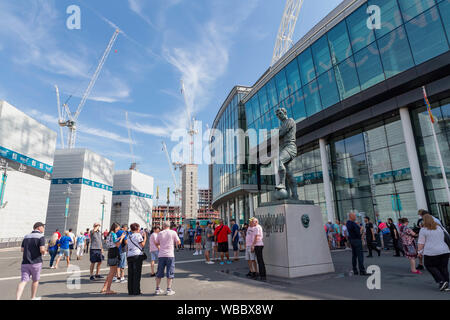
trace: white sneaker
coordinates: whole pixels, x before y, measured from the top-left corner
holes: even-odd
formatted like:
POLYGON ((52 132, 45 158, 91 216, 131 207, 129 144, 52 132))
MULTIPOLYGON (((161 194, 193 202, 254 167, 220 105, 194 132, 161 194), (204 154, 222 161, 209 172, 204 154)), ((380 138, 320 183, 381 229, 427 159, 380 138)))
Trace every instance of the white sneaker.
POLYGON ((200 251, 199 255, 202 255, 202 251, 200 251))
POLYGON ((113 278, 113 282, 116 283, 120 283, 120 278, 113 278))
POLYGON ((166 294, 168 296, 174 295, 175 293, 175 291, 173 290, 168 290, 166 294))
POLYGON ((36 298, 32 298, 31 300, 41 300, 41 297, 34 297, 36 298))
POLYGON ((214 262, 212 261, 206 261, 206 264, 214 264, 214 262))
POLYGON ((195 252, 194 252, 193 256, 194 254, 194 256, 199 254, 198 253, 197 251, 195 252))
POLYGON ((124 278, 123 277, 120 281, 120 283, 127 283, 127 280, 124 278))
POLYGON ((160 289, 156 289, 155 291, 155 295, 163 295, 164 293, 165 292, 160 289))
POLYGON ((116 281, 117 279, 117 277, 115 275, 112 280, 112 281, 116 281))

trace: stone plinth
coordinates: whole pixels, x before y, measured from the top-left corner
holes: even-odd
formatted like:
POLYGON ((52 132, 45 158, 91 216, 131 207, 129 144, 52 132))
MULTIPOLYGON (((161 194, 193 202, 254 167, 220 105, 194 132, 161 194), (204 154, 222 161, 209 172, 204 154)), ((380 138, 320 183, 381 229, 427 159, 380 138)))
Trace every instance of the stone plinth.
POLYGON ((256 209, 256 215, 264 231, 264 248, 263 253, 267 275, 277 276, 287 278, 292 278, 334 272, 334 267, 324 231, 321 211, 319 206, 314 205, 309 201, 281 200, 264 204, 256 209))

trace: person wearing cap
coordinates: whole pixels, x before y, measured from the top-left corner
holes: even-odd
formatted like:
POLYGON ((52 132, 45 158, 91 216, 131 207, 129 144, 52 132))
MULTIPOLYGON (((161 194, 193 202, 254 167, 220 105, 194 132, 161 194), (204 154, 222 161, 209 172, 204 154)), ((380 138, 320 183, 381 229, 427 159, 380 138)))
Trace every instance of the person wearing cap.
POLYGON ((32 278, 31 295, 31 300, 40 300, 40 297, 36 297, 42 266, 42 255, 46 253, 45 244, 45 239, 44 234, 45 226, 41 221, 34 224, 32 232, 24 237, 21 246, 21 250, 23 253, 23 258, 21 266, 21 281, 17 288, 16 296, 17 300, 20 300, 24 289, 28 281, 32 278))
POLYGON ((97 279, 105 278, 99 274, 103 258, 102 259, 103 254, 103 250, 102 235, 100 229, 100 223, 95 223, 90 233, 91 244, 90 253, 90 280, 93 281, 97 279), (95 278, 93 272, 96 263, 97 265, 96 273, 95 278))
POLYGON ((252 243, 253 243, 254 236, 253 219, 255 218, 250 218, 249 221, 249 225, 246 232, 246 237, 245 241, 246 243, 245 258, 247 261, 249 268, 249 272, 246 276, 253 279, 256 279, 258 275, 257 272, 256 257, 255 252, 251 250, 252 243))

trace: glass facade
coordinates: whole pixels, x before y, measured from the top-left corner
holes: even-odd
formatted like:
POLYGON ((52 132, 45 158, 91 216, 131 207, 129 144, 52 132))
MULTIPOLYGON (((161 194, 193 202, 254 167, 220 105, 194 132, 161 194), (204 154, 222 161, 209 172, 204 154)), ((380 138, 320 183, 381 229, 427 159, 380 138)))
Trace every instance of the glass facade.
POLYGON ((298 122, 351 96, 397 74, 422 63, 449 50, 450 24, 450 0, 369 0, 308 47, 279 72, 244 105, 248 116, 246 120, 248 128, 265 128, 270 130, 278 125, 274 110, 279 107, 285 107, 293 118, 298 122), (367 26, 367 7, 371 5, 377 5, 381 8, 382 22, 381 29, 370 30, 367 26))
MULTIPOLYGON (((228 106, 219 119, 217 128, 265 129, 269 130, 280 126, 275 114, 275 108, 286 107, 289 116, 299 122, 354 95, 448 51, 450 34, 450 0, 368 0, 335 26, 320 37, 267 81, 259 90, 252 90, 249 95, 240 95, 228 106), (367 29, 367 7, 375 4, 381 8, 382 20, 381 29, 367 29), (244 99, 244 103, 238 104, 239 99, 244 99)), ((408 217, 412 221, 417 221, 417 203, 401 119, 397 111, 343 130, 327 138, 327 149, 332 195, 332 201, 337 220, 345 220, 350 210, 384 222, 388 218, 408 217)), ((431 130, 429 117, 425 107, 415 105, 410 111, 412 126, 429 210, 438 217, 442 211, 442 204, 448 202, 431 130)), ((324 219, 328 219, 319 146, 316 140, 316 145, 300 146, 292 165, 297 185, 300 200, 312 200, 321 207, 324 219)), ((213 199, 217 198, 241 184, 256 184, 256 165, 215 165, 213 171, 213 199)), ((447 176, 450 181, 450 98, 434 103, 433 112, 438 121, 435 127, 447 176)), ((229 216, 241 220, 250 209, 247 193, 221 203, 219 207, 229 216)), ((258 202, 271 201, 271 196, 267 189, 259 195, 252 194, 255 209, 258 202)), ((261 185, 274 185, 274 176, 261 176, 261 185)), ((259 139, 250 139, 246 151, 257 146, 259 139)))

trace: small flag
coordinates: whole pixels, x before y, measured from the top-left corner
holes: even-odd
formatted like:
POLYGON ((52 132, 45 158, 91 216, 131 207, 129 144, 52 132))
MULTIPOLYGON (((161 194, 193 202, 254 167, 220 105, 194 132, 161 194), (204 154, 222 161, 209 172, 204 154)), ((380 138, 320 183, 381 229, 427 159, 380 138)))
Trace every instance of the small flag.
POLYGON ((424 100, 426 104, 428 113, 429 113, 430 119, 433 125, 435 123, 435 119, 432 113, 431 109, 431 105, 428 99, 426 91, 425 86, 422 86, 424 96, 424 100))

